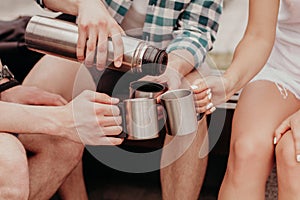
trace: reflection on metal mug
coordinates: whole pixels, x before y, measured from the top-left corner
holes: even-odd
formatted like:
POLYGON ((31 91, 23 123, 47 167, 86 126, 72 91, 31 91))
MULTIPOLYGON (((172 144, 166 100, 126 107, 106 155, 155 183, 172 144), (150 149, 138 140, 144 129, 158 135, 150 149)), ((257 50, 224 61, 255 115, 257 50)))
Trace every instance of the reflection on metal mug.
POLYGON ((178 136, 190 134, 196 131, 198 126, 197 121, 196 112, 193 95, 193 91, 186 89, 180 89, 176 90, 172 90, 165 93, 161 95, 161 102, 165 109, 167 114, 166 125, 168 135, 178 135, 178 136))
POLYGON ((159 129, 157 117, 157 105, 155 99, 141 98, 135 99, 128 99, 124 100, 123 121, 123 126, 124 130, 127 134, 127 138, 133 140, 141 140, 157 138, 159 135, 159 129))
POLYGON ((163 84, 153 82, 149 81, 135 81, 130 83, 130 89, 129 87, 130 97, 128 98, 156 98, 164 92, 165 92, 166 88, 163 84))

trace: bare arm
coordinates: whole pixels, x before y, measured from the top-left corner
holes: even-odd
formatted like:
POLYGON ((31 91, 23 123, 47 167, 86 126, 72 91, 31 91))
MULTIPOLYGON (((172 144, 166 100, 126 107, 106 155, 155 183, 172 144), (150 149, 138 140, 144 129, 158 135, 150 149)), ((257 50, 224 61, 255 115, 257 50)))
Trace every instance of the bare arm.
POLYGON ((279 0, 250 0, 249 11, 249 18, 247 28, 243 38, 238 45, 235 51, 232 63, 228 69, 225 73, 224 77, 228 79, 229 85, 226 92, 231 95, 235 92, 239 90, 249 81, 262 69, 268 58, 271 52, 275 39, 277 19, 279 7, 279 0))
POLYGON ((93 91, 84 91, 67 105, 63 106, 36 106, 24 105, 12 103, 8 103, 0 101, 0 109, 1 113, 0 118, 0 131, 4 132, 26 134, 44 134, 64 137, 76 142, 92 145, 105 145, 120 144, 122 139, 107 136, 113 136, 118 134, 122 131, 120 114, 119 109, 116 105, 119 101, 104 94, 92 92, 93 91))
POLYGON ((54 134, 52 135, 58 134, 59 131, 57 131, 60 123, 57 119, 60 113, 59 111, 62 107, 31 106, 4 102, 0 101, 0 108, 1 112, 0 119, 0 132, 25 133, 33 133, 54 134))
POLYGON ((54 11, 58 11, 69 14, 77 16, 78 15, 78 11, 79 3, 82 1, 80 0, 43 0, 44 6, 54 11))
POLYGON ((198 112, 205 112, 215 105, 226 102, 232 95, 246 85, 264 66, 271 52, 274 43, 276 32, 276 28, 279 6, 279 0, 250 0, 249 9, 249 18, 245 34, 235 50, 232 63, 223 76, 210 76, 205 78, 205 80, 200 79, 195 82, 193 88, 195 95, 196 103, 198 112))

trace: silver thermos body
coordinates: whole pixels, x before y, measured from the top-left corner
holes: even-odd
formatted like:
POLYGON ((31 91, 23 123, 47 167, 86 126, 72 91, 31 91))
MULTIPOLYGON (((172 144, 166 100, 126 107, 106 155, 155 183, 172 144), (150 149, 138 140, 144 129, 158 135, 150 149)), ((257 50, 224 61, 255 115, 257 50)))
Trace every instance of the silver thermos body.
MULTIPOLYGON (((41 53, 53 55, 66 58, 68 59, 77 60, 76 53, 76 48, 78 37, 78 28, 76 24, 57 19, 39 16, 33 16, 28 23, 25 32, 25 40, 26 46, 30 49, 41 53)), ((107 62, 108 68, 120 71, 126 72, 130 71, 134 73, 144 73, 148 75, 161 75, 165 70, 168 59, 167 54, 165 51, 150 45, 145 41, 126 36, 122 36, 124 48, 123 62, 121 68, 115 68, 113 65, 113 45, 110 38, 108 42, 108 58, 107 62)))

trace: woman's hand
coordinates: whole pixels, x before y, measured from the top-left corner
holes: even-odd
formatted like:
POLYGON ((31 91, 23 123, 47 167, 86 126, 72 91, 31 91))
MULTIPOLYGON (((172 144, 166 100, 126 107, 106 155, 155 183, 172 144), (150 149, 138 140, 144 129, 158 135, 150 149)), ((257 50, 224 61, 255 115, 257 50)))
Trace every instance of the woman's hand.
POLYGON ((293 139, 294 141, 296 156, 297 163, 298 162, 300 162, 300 110, 290 116, 282 122, 276 130, 274 136, 274 144, 277 144, 285 133, 286 133, 290 130, 291 130, 293 139))
POLYGON ((113 47, 114 51, 114 63, 115 67, 120 67, 122 63, 124 50, 122 38, 120 37, 125 33, 122 29, 112 17, 101 0, 80 0, 78 4, 78 20, 79 34, 77 46, 77 57, 79 61, 83 61, 85 58, 85 64, 88 66, 92 66, 96 59, 96 65, 99 70, 104 69, 107 60, 108 36, 112 38, 113 47))
POLYGON ((215 106, 225 102, 229 99, 231 94, 227 94, 227 90, 228 80, 225 78, 221 76, 208 76, 203 79, 199 79, 195 81, 191 87, 194 93, 194 96, 196 108, 197 113, 203 113, 210 114, 216 110, 215 106))
POLYGON ((1 95, 1 100, 3 101, 17 103, 21 104, 36 105, 59 106, 61 106, 67 104, 67 101, 62 97, 60 95, 48 92, 36 87, 32 87, 20 85, 11 88, 2 92, 1 95))
POLYGON ((111 137, 112 136, 116 136, 122 132, 122 128, 120 125, 122 121, 120 114, 120 110, 116 104, 120 101, 118 99, 112 98, 105 94, 95 92, 91 91, 84 91, 72 101, 65 106, 64 113, 61 117, 61 128, 60 133, 65 137, 76 142, 83 143, 87 145, 116 145, 122 143, 123 139, 111 137))

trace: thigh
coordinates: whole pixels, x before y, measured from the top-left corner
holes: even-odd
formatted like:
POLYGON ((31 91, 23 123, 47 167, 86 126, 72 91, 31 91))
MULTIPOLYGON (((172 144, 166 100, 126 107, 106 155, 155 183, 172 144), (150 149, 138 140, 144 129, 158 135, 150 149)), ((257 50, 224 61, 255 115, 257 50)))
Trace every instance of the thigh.
POLYGON ((73 96, 75 96, 83 90, 86 89, 90 89, 95 90, 94 82, 89 72, 84 66, 77 62, 51 56, 45 56, 37 63, 25 79, 23 84, 29 86, 36 86, 51 92, 56 93, 61 95, 68 100, 72 99, 73 96))
POLYGON ((235 111, 233 119, 231 144, 233 144, 236 140, 240 139, 243 141, 247 141, 248 144, 258 143, 260 146, 264 147, 273 151, 273 135, 275 130, 282 121, 287 117, 296 111, 300 106, 300 102, 292 93, 288 91, 288 96, 285 100, 280 93, 277 87, 273 82, 267 81, 256 81, 247 85, 244 89, 239 99, 237 107, 235 111))
POLYGON ((28 169, 26 153, 24 148, 20 141, 14 136, 10 134, 6 133, 0 133, 0 185, 3 186, 10 186, 23 187, 27 185, 25 184, 29 184, 28 169))

